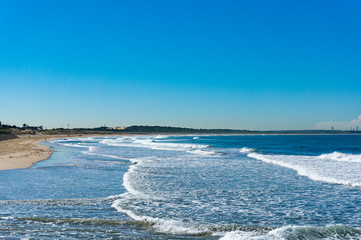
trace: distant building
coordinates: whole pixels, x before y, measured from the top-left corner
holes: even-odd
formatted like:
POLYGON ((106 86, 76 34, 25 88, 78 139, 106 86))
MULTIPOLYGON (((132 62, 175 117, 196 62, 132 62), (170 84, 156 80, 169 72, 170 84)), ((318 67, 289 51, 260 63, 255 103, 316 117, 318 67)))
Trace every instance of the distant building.
POLYGON ((113 127, 111 128, 108 129, 117 130, 123 130, 127 127, 113 127))
POLYGON ((22 128, 24 130, 43 130, 43 126, 31 126, 24 124, 22 128))

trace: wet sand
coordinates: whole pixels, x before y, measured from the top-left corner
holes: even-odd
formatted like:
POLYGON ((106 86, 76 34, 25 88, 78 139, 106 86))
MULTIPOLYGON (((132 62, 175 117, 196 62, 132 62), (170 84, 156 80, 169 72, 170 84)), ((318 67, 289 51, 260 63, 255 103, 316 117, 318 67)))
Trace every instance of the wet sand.
POLYGON ((53 152, 50 147, 42 144, 41 142, 50 140, 54 139, 65 138, 81 137, 114 136, 118 136, 122 134, 86 134, 78 135, 80 134, 68 135, 38 135, 20 135, 19 138, 10 140, 0 141, 0 170, 22 169, 31 167, 35 163, 49 158, 53 152))
MULTIPOLYGON (((36 135, 20 135, 19 138, 4 141, 0 141, 0 170, 22 169, 31 167, 37 162, 48 159, 51 155, 53 151, 49 147, 40 143, 43 141, 62 138, 81 137, 106 136, 110 136, 129 135, 127 134, 118 134, 87 134, 81 135, 77 134, 71 135, 44 135, 40 134, 36 135)), ((140 134, 143 135, 154 135, 154 133, 149 133, 147 134, 140 134)), ((133 136, 139 134, 132 133, 133 136)), ((184 135, 183 133, 178 135, 184 135)))
POLYGON ((8 140, 0 142, 0 170, 19 169, 27 168, 31 167, 35 163, 42 160, 48 159, 52 153, 49 147, 41 144, 41 141, 60 138, 65 136, 57 135, 48 136, 46 135, 23 135, 16 139, 8 140))

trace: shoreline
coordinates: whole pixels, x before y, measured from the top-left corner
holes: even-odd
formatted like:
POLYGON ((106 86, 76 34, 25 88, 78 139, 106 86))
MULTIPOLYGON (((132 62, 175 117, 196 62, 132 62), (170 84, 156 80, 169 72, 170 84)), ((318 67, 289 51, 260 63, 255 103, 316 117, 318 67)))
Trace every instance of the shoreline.
MULTIPOLYGON (((174 136, 178 136, 182 135, 187 136, 218 136, 222 135, 235 136, 266 135, 316 135, 331 135, 329 134, 168 134, 155 133, 139 134, 83 134, 81 135, 77 134, 65 135, 67 134, 51 135, 20 135, 19 138, 0 141, 0 171, 5 170, 24 169, 32 167, 36 163, 45 160, 49 158, 53 152, 50 147, 41 143, 45 141, 63 138, 88 137, 96 137, 103 136, 101 137, 118 136, 125 136, 129 135, 136 136, 157 135, 174 136)), ((336 134, 339 135, 346 135, 344 134, 336 134)))
POLYGON ((2 141, 0 143, 0 170, 22 169, 31 167, 35 163, 39 161, 47 159, 51 156, 52 152, 49 147, 40 143, 42 141, 49 138, 50 140, 50 136, 44 136, 36 135, 32 136, 28 135, 23 135, 18 138, 2 141))
MULTIPOLYGON (((63 138, 90 137, 94 137, 125 136, 130 135, 134 136, 157 135, 152 133, 142 134, 136 134, 75 134, 43 135, 39 134, 35 135, 19 135, 18 138, 0 141, 0 171, 5 170, 26 169, 32 167, 36 163, 41 161, 46 160, 51 156, 53 152, 50 147, 41 143, 45 141, 63 138)), ((170 134, 173 135, 189 135, 187 134, 170 134)), ((169 133, 164 135, 170 135, 169 133)))
POLYGON ((45 141, 63 138, 85 137, 104 136, 113 136, 111 135, 104 135, 90 134, 88 135, 21 135, 17 138, 8 140, 0 141, 0 171, 3 170, 26 169, 32 167, 36 163, 45 160, 49 158, 53 152, 50 147, 41 143, 45 141))

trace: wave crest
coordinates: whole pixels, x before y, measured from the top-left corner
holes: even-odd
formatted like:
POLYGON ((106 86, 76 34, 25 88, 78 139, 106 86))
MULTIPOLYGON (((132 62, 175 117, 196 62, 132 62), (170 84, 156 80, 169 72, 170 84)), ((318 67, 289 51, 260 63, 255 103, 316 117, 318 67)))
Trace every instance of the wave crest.
POLYGON ((353 240, 360 239, 361 235, 361 230, 357 228, 350 227, 345 225, 330 225, 323 227, 299 226, 287 226, 275 229, 265 234, 260 235, 259 233, 255 232, 234 231, 226 234, 221 240, 240 240, 253 239, 276 240, 299 239, 318 239, 337 240, 342 239, 353 240))
POLYGON ((313 156, 291 155, 266 155, 252 152, 246 155, 249 157, 254 158, 262 161, 294 170, 301 176, 305 176, 313 180, 318 181, 328 182, 329 183, 346 185, 356 187, 361 187, 361 177, 359 173, 361 170, 361 165, 356 162, 345 164, 344 161, 335 161, 327 157, 313 156))
POLYGON ((321 159, 328 159, 337 161, 348 162, 356 162, 361 163, 361 154, 350 154, 342 153, 335 151, 335 152, 328 154, 323 154, 318 157, 321 159))
POLYGON ((240 149, 240 153, 249 153, 254 152, 254 149, 252 148, 244 147, 240 149))
POLYGON ((165 137, 159 136, 155 136, 157 137, 139 138, 129 137, 125 137, 111 138, 103 140, 99 143, 111 146, 137 147, 142 148, 147 148, 156 150, 177 151, 183 151, 194 154, 205 155, 213 155, 216 153, 211 151, 205 150, 211 146, 207 145, 196 144, 182 143, 176 143, 160 141, 165 137))

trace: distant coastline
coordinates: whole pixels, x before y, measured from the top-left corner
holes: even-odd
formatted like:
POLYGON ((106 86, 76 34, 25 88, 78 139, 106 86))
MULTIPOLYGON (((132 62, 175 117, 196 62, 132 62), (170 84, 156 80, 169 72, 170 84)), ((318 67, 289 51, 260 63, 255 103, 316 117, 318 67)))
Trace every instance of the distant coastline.
POLYGON ((171 135, 188 134, 194 134, 211 135, 215 134, 234 135, 322 135, 329 134, 327 135, 348 134, 361 134, 361 131, 355 130, 266 130, 255 130, 223 129, 204 129, 188 128, 164 126, 143 126, 117 127, 113 128, 109 127, 85 128, 65 128, 45 129, 41 126, 37 127, 27 126, 20 127, 7 125, 0 125, 0 141, 14 139, 22 135, 65 135, 63 136, 72 135, 87 135, 91 134, 110 135, 126 135, 137 134, 141 135, 146 134, 167 134, 171 135))
POLYGON ((361 131, 322 130, 293 130, 271 131, 238 130, 228 129, 200 129, 173 127, 153 126, 134 126, 123 128, 108 128, 104 127, 94 128, 87 128, 65 129, 64 128, 44 130, 37 127, 21 128, 14 126, 9 127, 4 127, 0 128, 0 170, 27 168, 31 167, 35 163, 46 159, 50 157, 52 152, 48 146, 42 144, 40 142, 52 139, 76 137, 103 136, 145 135, 154 135, 158 134, 167 135, 250 135, 350 135, 361 134, 361 131))

